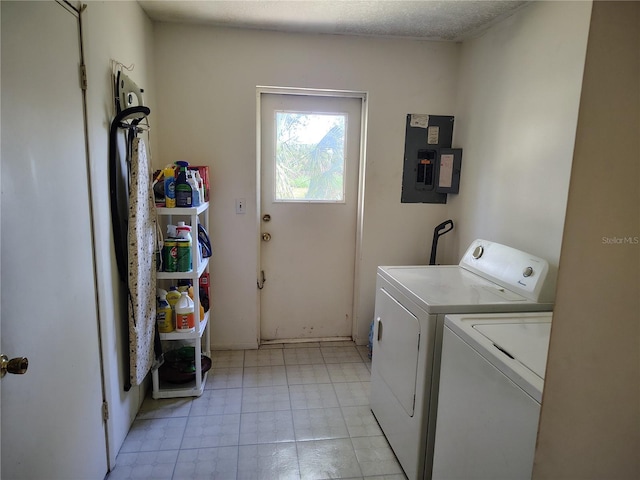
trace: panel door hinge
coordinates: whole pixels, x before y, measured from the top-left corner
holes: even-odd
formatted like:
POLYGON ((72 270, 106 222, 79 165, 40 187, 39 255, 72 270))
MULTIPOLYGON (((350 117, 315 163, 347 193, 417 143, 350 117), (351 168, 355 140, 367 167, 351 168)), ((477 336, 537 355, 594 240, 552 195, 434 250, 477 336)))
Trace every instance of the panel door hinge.
POLYGON ((88 83, 87 78, 87 74, 86 65, 82 64, 80 66, 80 85, 82 90, 87 90, 88 83))
POLYGON ((104 401, 102 405, 102 413, 103 421, 105 421, 106 422, 109 418, 109 413, 108 402, 104 401))

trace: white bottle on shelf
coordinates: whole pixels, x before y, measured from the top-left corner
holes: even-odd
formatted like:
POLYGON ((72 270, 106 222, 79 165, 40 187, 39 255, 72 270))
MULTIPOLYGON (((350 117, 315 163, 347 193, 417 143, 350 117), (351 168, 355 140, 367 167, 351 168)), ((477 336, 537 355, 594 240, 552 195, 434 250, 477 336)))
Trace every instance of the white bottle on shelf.
POLYGON ((194 304, 186 291, 181 293, 181 296, 175 306, 176 318, 176 331, 184 333, 189 332, 195 332, 195 327, 194 304))
POLYGON ((191 186, 192 190, 192 206, 195 207, 199 206, 201 203, 200 195, 200 191, 196 180, 192 170, 188 170, 187 175, 187 183, 191 186))

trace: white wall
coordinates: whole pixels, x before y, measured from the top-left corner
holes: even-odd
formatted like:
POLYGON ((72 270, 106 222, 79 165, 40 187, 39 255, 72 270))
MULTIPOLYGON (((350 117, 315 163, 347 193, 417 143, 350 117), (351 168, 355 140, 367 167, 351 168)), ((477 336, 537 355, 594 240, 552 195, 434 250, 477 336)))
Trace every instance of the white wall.
POLYGON ((376 266, 382 264, 424 263, 428 257, 433 227, 446 218, 446 205, 400 204, 405 122, 406 113, 452 114, 454 108, 459 46, 455 44, 400 40, 281 33, 189 26, 159 23, 155 25, 156 73, 158 110, 157 133, 159 148, 154 158, 155 167, 180 159, 211 166, 212 206, 210 210, 210 234, 215 248, 211 266, 213 300, 212 344, 218 348, 256 347, 257 343, 258 292, 256 286, 258 235, 255 207, 256 203, 256 85, 263 85, 368 91, 369 111, 365 207, 359 288, 356 300, 359 342, 366 343, 373 312, 376 266), (235 215, 234 198, 247 199, 247 215, 235 215))
POLYGON ((558 285, 533 479, 640 479, 640 130, 640 2, 594 2, 570 186, 558 285))
POLYGON ((591 6, 591 2, 533 2, 513 16, 496 25, 480 37, 463 43, 458 92, 454 144, 464 148, 460 195, 450 195, 449 212, 457 228, 445 238, 447 261, 456 262, 474 238, 494 240, 529 252, 549 260, 554 278, 557 273, 574 141, 591 6))
POLYGON ((94 209, 100 320, 102 333, 102 345, 105 368, 107 400, 110 408, 110 418, 108 425, 110 456, 113 467, 115 458, 144 397, 145 389, 141 387, 133 387, 128 393, 122 389, 128 375, 125 360, 129 352, 121 313, 116 307, 120 303, 119 282, 113 247, 109 198, 108 155, 109 126, 114 114, 111 80, 111 59, 117 60, 126 65, 135 64, 135 69, 129 75, 138 85, 145 89, 144 100, 151 109, 150 124, 154 125, 153 42, 152 35, 153 25, 136 2, 97 2, 91 1, 83 15, 85 55, 88 72, 88 118, 93 201, 94 209))

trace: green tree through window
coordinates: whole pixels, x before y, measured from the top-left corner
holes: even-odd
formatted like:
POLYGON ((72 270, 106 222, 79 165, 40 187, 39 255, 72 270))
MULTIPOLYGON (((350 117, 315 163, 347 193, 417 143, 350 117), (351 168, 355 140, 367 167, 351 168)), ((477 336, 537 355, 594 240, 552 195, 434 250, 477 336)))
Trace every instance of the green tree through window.
POLYGON ((296 112, 276 112, 276 144, 275 179, 276 201, 343 202, 344 198, 345 136, 346 114, 311 114, 296 112))

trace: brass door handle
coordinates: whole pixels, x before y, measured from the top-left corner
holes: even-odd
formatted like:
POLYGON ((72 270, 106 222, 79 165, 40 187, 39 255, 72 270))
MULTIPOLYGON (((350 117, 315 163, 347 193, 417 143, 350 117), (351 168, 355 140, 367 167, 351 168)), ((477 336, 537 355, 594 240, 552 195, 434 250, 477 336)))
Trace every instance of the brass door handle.
POLYGON ((3 353, 0 357, 0 378, 5 376, 6 373, 17 374, 26 374, 28 367, 28 359, 25 357, 18 357, 10 359, 5 355, 3 353))
POLYGON ((270 241, 271 239, 271 235, 272 234, 266 232, 262 233, 262 240, 266 242, 270 241))

